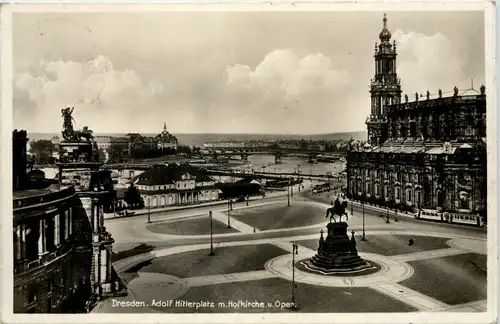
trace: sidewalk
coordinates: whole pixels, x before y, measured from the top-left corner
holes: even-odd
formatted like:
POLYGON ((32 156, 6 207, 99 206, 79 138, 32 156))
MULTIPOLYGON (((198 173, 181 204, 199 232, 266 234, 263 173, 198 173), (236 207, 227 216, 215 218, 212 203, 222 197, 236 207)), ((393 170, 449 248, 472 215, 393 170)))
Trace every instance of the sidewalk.
MULTIPOLYGON (((392 209, 388 209, 384 207, 382 207, 374 206, 366 203, 365 202, 364 207, 366 210, 370 210, 376 212, 380 212, 385 218, 387 214, 387 213, 391 216, 396 216, 396 211, 392 209)), ((400 217, 415 218, 415 215, 411 213, 407 213, 402 211, 398 211, 397 213, 397 217, 400 217)), ((360 202, 347 199, 350 205, 352 203, 357 207, 362 207, 363 204, 360 202)), ((350 208, 349 205, 348 208, 350 208)))
MULTIPOLYGON (((133 215, 122 216, 116 215, 116 216, 111 213, 104 213, 104 219, 112 219, 132 217, 136 216, 159 213, 163 212, 172 211, 201 208, 212 206, 227 205, 229 200, 219 200, 205 203, 194 204, 179 206, 175 206, 151 209, 149 210, 146 208, 135 210, 128 211, 134 213, 133 215)), ((262 200, 268 198, 284 197, 288 194, 285 192, 274 192, 272 193, 268 193, 264 198, 261 196, 254 197, 250 197, 247 201, 255 201, 262 200)), ((233 204, 244 203, 245 201, 241 202, 237 202, 233 201, 233 204)))

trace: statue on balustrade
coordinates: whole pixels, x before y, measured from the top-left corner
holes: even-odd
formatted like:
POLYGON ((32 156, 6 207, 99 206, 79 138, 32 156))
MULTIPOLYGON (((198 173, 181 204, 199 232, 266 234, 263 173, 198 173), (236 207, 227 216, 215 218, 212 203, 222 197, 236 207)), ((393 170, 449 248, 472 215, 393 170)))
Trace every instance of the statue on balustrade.
POLYGON ((68 107, 61 110, 62 115, 63 119, 63 128, 62 135, 65 140, 73 140, 74 138, 74 134, 75 132, 73 128, 73 123, 74 119, 72 116, 72 112, 73 114, 74 107, 68 107))
POLYGON ((68 107, 61 110, 62 115, 63 119, 63 128, 62 135, 65 140, 70 141, 81 141, 83 139, 89 142, 94 138, 90 129, 85 125, 82 130, 75 131, 73 127, 74 118, 72 116, 73 110, 74 112, 74 107, 68 107))

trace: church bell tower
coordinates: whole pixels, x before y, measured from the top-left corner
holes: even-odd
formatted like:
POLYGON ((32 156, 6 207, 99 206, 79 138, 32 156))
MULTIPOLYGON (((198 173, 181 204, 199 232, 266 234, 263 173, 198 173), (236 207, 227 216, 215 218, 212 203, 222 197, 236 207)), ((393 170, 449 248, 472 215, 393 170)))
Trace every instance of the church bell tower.
POLYGON ((384 13, 383 24, 383 28, 379 35, 380 40, 380 44, 375 43, 375 76, 371 81, 370 89, 371 99, 371 112, 366 122, 368 130, 368 140, 371 145, 380 145, 387 140, 388 136, 387 119, 388 106, 392 104, 396 104, 401 102, 401 88, 400 81, 397 76, 396 69, 396 46, 395 41, 391 44, 391 34, 387 28, 387 18, 384 13))

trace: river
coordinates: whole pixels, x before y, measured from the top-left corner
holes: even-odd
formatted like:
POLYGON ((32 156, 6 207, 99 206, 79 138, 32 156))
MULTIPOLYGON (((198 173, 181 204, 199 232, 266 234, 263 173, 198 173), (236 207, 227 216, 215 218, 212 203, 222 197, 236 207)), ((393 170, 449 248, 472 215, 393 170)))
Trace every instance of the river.
POLYGON ((321 162, 313 164, 308 162, 308 157, 304 157, 288 156, 282 157, 282 164, 274 164, 274 155, 252 155, 248 157, 248 163, 242 166, 234 167, 236 169, 241 169, 252 170, 260 172, 264 171, 267 172, 285 172, 290 173, 298 171, 303 174, 325 175, 328 171, 334 174, 341 172, 345 169, 345 162, 341 162, 339 161, 331 163, 327 163, 321 162))
MULTIPOLYGON (((237 166, 233 166, 232 169, 239 170, 245 170, 249 171, 252 170, 259 172, 265 171, 266 172, 275 172, 292 173, 298 171, 302 174, 326 175, 327 172, 331 172, 331 174, 335 174, 341 172, 345 169, 345 162, 338 161, 333 163, 327 163, 321 162, 314 164, 308 162, 308 157, 295 157, 297 156, 282 157, 282 164, 274 164, 274 155, 252 155, 248 157, 248 162, 243 164, 238 164, 237 166), (261 168, 265 165, 265 169, 261 168)), ((47 178, 55 178, 58 169, 52 168, 41 168, 41 170, 45 172, 47 178)))

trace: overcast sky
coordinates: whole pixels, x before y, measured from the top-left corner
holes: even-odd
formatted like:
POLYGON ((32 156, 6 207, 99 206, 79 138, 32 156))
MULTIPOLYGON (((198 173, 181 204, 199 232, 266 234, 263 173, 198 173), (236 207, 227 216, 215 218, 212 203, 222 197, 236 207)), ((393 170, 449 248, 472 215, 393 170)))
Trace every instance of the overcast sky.
MULTIPOLYGON (((91 13, 35 14, 17 13, 13 14, 14 78, 14 126, 33 132, 60 132, 62 123, 61 108, 74 105, 77 128, 87 125, 96 132, 158 132, 166 121, 168 130, 175 133, 273 133, 314 134, 366 130, 365 120, 370 110, 369 83, 374 71, 374 45, 382 28, 382 12, 160 12, 156 13, 91 13)), ((396 41, 398 54, 397 69, 404 93, 451 91, 455 85, 460 89, 470 88, 472 78, 477 89, 484 81, 484 21, 482 12, 387 12, 388 27, 396 41)))

